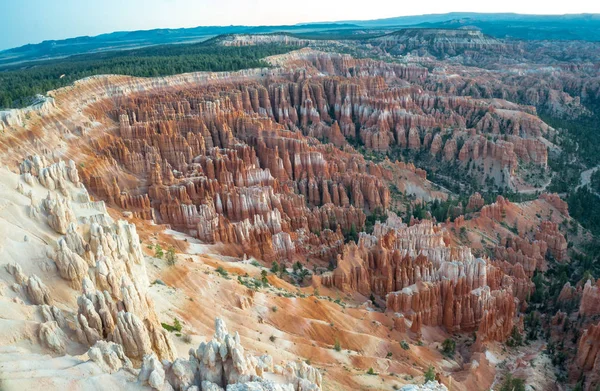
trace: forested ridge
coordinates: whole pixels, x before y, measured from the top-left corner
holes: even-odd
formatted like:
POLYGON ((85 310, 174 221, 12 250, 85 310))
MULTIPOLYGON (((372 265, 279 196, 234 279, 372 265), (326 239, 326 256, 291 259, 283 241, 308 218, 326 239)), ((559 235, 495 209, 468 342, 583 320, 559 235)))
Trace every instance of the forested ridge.
POLYGON ((23 64, 19 66, 0 68, 0 108, 15 108, 27 106, 33 102, 37 94, 44 94, 48 91, 71 84, 75 81, 88 76, 103 74, 119 74, 143 77, 153 77, 200 71, 228 71, 269 66, 262 58, 272 55, 285 53, 299 48, 295 46, 277 44, 256 46, 234 47, 220 46, 214 41, 195 44, 165 45, 125 51, 120 51, 74 56, 62 59, 23 64))

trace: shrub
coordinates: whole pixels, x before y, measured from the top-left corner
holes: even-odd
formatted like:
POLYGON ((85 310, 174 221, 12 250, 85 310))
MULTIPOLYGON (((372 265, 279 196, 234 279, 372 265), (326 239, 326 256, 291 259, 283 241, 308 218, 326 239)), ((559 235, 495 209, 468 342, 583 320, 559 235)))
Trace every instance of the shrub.
POLYGON ((220 274, 220 275, 224 277, 228 276, 228 272, 221 266, 219 266, 216 270, 216 272, 220 274))
POLYGON ((429 381, 434 381, 436 376, 435 370, 433 366, 429 366, 429 367, 425 373, 424 372, 425 382, 426 383, 429 381))
POLYGON ((182 338, 183 342, 187 343, 187 344, 191 343, 192 339, 190 335, 188 334, 184 334, 182 338))
POLYGON ((179 332, 181 332, 182 328, 182 326, 180 322, 177 318, 174 318, 174 325, 173 327, 179 332))
POLYGON ((525 391, 524 381, 522 379, 514 378, 513 378, 511 374, 508 374, 505 380, 500 389, 500 391, 525 391))
POLYGON ((304 282, 303 281, 306 277, 310 275, 310 273, 307 269, 303 268, 301 268, 299 273, 298 275, 300 282, 304 282))
POLYGON ((523 337, 521 333, 518 330, 516 326, 514 326, 512 330, 511 335, 507 341, 506 344, 507 346, 512 347, 522 346, 523 344, 523 337))
POLYGON ((272 312, 277 312, 278 308, 275 306, 274 306, 270 309, 272 309, 272 312))
POLYGON ((299 262, 301 261, 297 261, 297 262, 293 264, 293 272, 296 273, 301 270, 303 269, 303 265, 299 262))
POLYGON ((269 283, 267 277, 267 271, 263 269, 261 272, 261 280, 264 286, 268 285, 269 283))
POLYGON ((334 345, 334 349, 338 352, 342 351, 341 350, 341 346, 340 341, 336 338, 334 345))
POLYGON ((400 343, 400 346, 405 350, 409 350, 410 348, 409 344, 404 340, 403 339, 400 343))
POLYGON ((442 344, 442 350, 443 354, 449 357, 453 357, 455 352, 456 345, 455 341, 449 338, 445 340, 444 340, 442 344))
POLYGON ((174 318, 174 324, 172 325, 170 325, 166 323, 161 323, 162 327, 166 330, 171 332, 175 331, 179 333, 182 329, 182 326, 180 322, 177 318, 174 318))
POLYGON ((279 264, 277 262, 273 261, 270 271, 275 274, 277 274, 279 271, 279 264))
POLYGON ((368 375, 375 375, 378 373, 375 373, 372 367, 370 367, 367 372, 368 375))
POLYGON ((269 339, 271 342, 275 342, 276 338, 274 335, 271 335, 269 338, 269 339))
POLYGON ((161 245, 157 243, 155 246, 155 257, 158 258, 162 259, 164 255, 163 249, 162 249, 161 245))

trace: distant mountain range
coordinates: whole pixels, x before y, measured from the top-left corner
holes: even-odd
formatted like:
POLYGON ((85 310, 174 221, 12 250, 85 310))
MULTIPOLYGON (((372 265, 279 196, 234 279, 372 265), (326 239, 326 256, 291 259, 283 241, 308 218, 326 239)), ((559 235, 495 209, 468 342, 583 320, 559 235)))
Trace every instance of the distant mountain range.
POLYGON ((416 16, 407 16, 365 21, 352 21, 344 22, 358 25, 362 27, 379 28, 401 27, 405 26, 420 27, 451 28, 476 27, 486 34, 499 38, 509 38, 533 40, 571 40, 600 41, 600 14, 545 15, 528 15, 509 13, 488 14, 480 13, 447 13, 416 16))
POLYGON ((326 32, 329 34, 359 29, 363 31, 382 29, 391 30, 405 27, 442 28, 476 28, 489 35, 499 38, 509 38, 535 40, 575 40, 600 41, 600 14, 552 15, 528 15, 505 13, 492 14, 472 13, 448 13, 413 16, 405 16, 375 20, 301 24, 297 25, 277 26, 216 26, 174 29, 160 29, 126 32, 117 32, 90 37, 86 36, 62 40, 51 40, 36 44, 30 44, 0 52, 0 66, 4 67, 17 65, 21 63, 98 52, 131 49, 154 45, 197 42, 206 40, 221 34, 260 34, 278 32, 287 32, 301 35, 308 34, 315 36, 326 32))

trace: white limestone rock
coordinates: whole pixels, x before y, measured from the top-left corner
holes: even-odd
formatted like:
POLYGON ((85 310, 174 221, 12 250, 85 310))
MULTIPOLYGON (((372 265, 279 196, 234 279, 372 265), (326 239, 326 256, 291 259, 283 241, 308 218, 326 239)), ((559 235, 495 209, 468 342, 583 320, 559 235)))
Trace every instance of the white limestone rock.
POLYGON ((50 305, 52 301, 49 290, 41 280, 35 274, 29 277, 26 283, 26 287, 27 293, 29 298, 33 304, 41 305, 45 304, 50 305))
POLYGON ((105 341, 97 341, 88 351, 88 355, 91 361, 95 362, 105 373, 113 373, 118 371, 123 368, 132 368, 132 364, 128 357, 125 354, 121 345, 105 341))
POLYGON ((71 282, 73 287, 80 289, 83 278, 87 276, 88 268, 87 262, 71 249, 64 238, 58 239, 58 248, 52 257, 57 267, 62 278, 71 282))
POLYGON ((56 321, 52 321, 41 324, 39 332, 39 337, 42 344, 50 349, 54 352, 60 354, 65 354, 66 350, 66 343, 67 337, 61 329, 56 321))

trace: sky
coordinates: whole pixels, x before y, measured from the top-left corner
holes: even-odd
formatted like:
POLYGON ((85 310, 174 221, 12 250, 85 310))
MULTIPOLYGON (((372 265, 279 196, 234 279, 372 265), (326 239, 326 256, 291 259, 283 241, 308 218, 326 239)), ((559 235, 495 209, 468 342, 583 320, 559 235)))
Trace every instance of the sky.
POLYGON ((452 12, 510 12, 531 14, 600 13, 600 1, 586 0, 553 1, 543 0, 504 0, 500 1, 478 0, 427 0, 423 1, 403 0, 194 0, 0 0, 1 19, 0 28, 0 50, 53 39, 61 39, 87 35, 91 36, 116 31, 144 30, 148 29, 224 25, 274 25, 324 21, 363 20, 409 15, 452 12))

